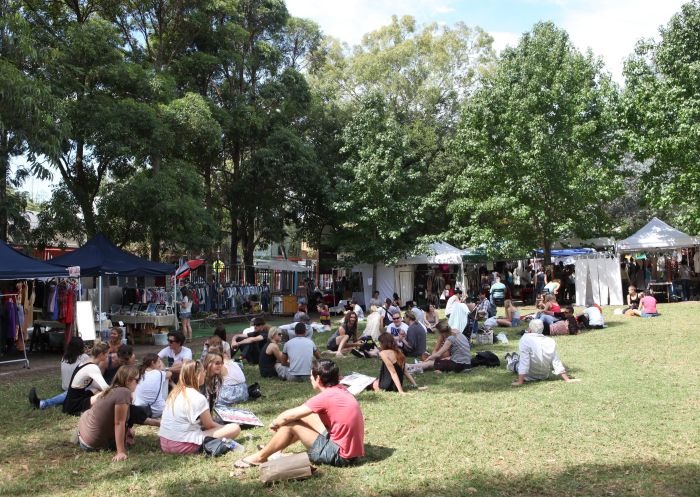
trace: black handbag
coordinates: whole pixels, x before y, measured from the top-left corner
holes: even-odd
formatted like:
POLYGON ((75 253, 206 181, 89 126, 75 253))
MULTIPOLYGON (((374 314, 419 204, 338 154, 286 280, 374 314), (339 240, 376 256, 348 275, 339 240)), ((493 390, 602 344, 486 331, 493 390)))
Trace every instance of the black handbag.
POLYGON ((249 386, 248 389, 249 399, 250 399, 254 400, 259 398, 263 395, 262 394, 259 383, 256 382, 249 386))
POLYGON ((205 437, 201 447, 205 457, 218 457, 224 455, 230 451, 230 448, 221 438, 205 437))

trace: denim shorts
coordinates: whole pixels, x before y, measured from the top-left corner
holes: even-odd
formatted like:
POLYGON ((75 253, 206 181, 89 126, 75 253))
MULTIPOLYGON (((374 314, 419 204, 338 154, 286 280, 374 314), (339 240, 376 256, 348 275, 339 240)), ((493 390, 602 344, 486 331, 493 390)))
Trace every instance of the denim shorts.
POLYGON ((642 312, 641 315, 642 318, 649 318, 656 317, 660 314, 656 313, 648 313, 642 312))
POLYGON ((315 440, 308 452, 309 458, 312 463, 319 464, 325 464, 335 466, 346 466, 354 462, 354 459, 346 459, 340 456, 340 447, 330 439, 330 436, 327 431, 323 431, 315 440))
POLYGON ((180 314, 180 318, 183 319, 187 319, 191 318, 191 312, 181 312, 180 314))

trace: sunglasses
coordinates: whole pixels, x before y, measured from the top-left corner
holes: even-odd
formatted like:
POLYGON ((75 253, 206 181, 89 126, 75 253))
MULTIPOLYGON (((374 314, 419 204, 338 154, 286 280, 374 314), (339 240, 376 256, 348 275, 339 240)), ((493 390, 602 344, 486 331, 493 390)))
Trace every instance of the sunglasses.
POLYGON ((395 317, 391 319, 395 320, 399 320, 402 318, 398 317, 395 317))
POLYGON ((171 339, 173 340, 169 339, 168 342, 171 343, 177 343, 177 340, 171 339))

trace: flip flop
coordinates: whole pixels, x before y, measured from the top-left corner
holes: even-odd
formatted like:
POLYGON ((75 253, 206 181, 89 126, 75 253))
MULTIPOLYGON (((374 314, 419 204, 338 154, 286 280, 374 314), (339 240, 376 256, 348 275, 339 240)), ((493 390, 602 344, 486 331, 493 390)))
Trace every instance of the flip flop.
POLYGON ((260 466, 261 463, 256 463, 251 461, 246 458, 242 458, 234 463, 234 467, 240 469, 247 469, 253 467, 260 466))

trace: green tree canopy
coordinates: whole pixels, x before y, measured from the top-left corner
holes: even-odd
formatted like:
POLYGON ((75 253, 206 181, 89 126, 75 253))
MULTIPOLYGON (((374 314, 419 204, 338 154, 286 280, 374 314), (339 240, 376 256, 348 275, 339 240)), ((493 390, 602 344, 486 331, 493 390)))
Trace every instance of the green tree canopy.
POLYGON ((626 87, 623 100, 625 128, 630 150, 638 161, 645 161, 647 167, 642 176, 642 189, 653 207, 672 211, 678 226, 693 233, 700 232, 700 131, 700 2, 695 0, 684 5, 665 27, 660 30, 660 40, 642 40, 625 65, 626 87))
POLYGON ((447 192, 451 199, 448 209, 451 224, 447 235, 466 245, 485 244, 497 252, 516 253, 544 246, 547 259, 552 244, 559 236, 572 234, 585 235, 604 224, 605 218, 602 206, 619 192, 616 169, 619 158, 619 139, 616 124, 617 91, 609 76, 601 70, 602 63, 590 53, 584 55, 574 48, 566 33, 550 23, 537 23, 531 32, 525 33, 517 46, 504 50, 493 73, 484 78, 482 87, 466 102, 451 156, 455 178, 453 190, 447 192))

